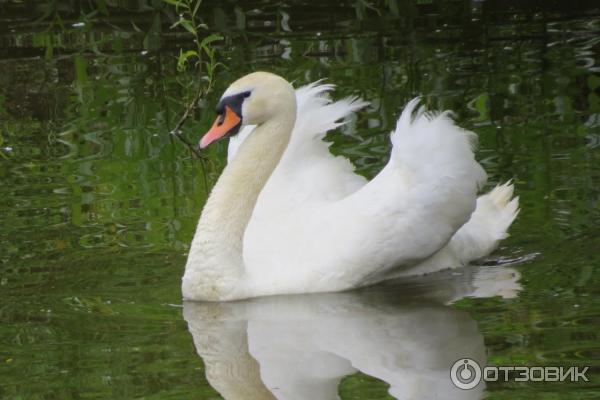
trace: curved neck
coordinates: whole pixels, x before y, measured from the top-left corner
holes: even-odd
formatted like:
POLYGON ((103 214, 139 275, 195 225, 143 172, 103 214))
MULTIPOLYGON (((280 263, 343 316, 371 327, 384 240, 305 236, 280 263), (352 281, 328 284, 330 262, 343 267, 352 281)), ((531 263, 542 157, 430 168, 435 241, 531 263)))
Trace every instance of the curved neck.
POLYGON ((243 237, 257 200, 259 194, 278 163, 288 143, 295 122, 296 106, 295 101, 289 105, 288 109, 255 128, 242 144, 232 162, 228 164, 212 191, 205 205, 190 249, 182 286, 184 298, 195 300, 225 300, 244 297, 244 285, 245 271, 243 259, 243 237))

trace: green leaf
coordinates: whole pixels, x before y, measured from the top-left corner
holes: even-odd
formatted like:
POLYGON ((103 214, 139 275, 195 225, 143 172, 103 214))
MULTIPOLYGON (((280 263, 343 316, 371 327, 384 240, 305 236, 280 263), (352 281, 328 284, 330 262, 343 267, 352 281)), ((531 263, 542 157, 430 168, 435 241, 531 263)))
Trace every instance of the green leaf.
POLYGON ((202 2, 202 0, 196 0, 196 4, 195 5, 192 13, 192 17, 195 17, 197 13, 202 2))
POLYGON ((190 57, 197 57, 198 53, 194 50, 189 50, 184 52, 180 50, 180 53, 178 57, 177 68, 179 71, 183 71, 185 68, 190 57))
POLYGON ((193 25, 189 20, 181 19, 180 22, 181 25, 189 32, 194 35, 196 34, 196 30, 193 25))
POLYGON ((223 37, 217 34, 211 34, 203 39, 200 43, 200 47, 201 47, 207 51, 208 47, 208 45, 215 41, 222 40, 223 40, 223 37))

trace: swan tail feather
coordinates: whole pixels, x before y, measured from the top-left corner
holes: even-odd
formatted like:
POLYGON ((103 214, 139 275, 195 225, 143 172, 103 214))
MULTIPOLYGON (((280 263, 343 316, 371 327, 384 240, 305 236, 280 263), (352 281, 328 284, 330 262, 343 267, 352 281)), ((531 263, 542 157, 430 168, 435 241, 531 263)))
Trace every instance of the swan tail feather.
POLYGON ((496 186, 493 190, 477 199, 477 207, 468 222, 454 235, 449 244, 461 262, 466 263, 479 259, 488 255, 498 247, 500 241, 508 237, 508 230, 519 213, 519 197, 513 197, 514 189, 513 182, 509 181, 501 185, 496 186))
POLYGON ((408 103, 399 119, 395 130, 391 135, 391 141, 393 145, 392 160, 396 160, 402 167, 423 178, 429 177, 442 178, 447 177, 469 183, 476 182, 478 188, 485 184, 486 174, 482 167, 475 161, 473 153, 477 145, 477 134, 463 129, 455 124, 450 111, 438 112, 427 111, 420 103, 420 98, 415 98, 408 103))
POLYGON ((428 112, 420 104, 420 98, 409 101, 398 121, 396 129, 391 135, 392 153, 388 168, 394 169, 401 178, 399 183, 407 196, 408 204, 419 204, 423 206, 422 213, 436 212, 438 222, 447 228, 444 232, 454 232, 467 221, 475 208, 476 193, 485 184, 487 177, 485 171, 475 159, 473 151, 477 143, 477 134, 458 127, 452 118, 450 112, 428 112))

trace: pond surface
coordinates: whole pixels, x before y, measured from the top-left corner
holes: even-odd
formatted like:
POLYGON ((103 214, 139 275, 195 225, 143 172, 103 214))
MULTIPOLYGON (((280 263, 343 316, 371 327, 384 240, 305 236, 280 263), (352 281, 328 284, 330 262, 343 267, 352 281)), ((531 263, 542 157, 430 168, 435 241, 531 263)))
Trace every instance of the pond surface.
POLYGON ((356 93, 372 104, 345 128, 330 134, 333 153, 348 155, 361 174, 372 178, 387 161, 389 134, 405 102, 420 94, 431 109, 453 109, 460 124, 480 135, 477 157, 489 174, 489 187, 513 178, 522 211, 500 248, 480 266, 355 293, 256 300, 228 305, 181 304, 180 281, 187 251, 202 205, 224 164, 226 143, 215 145, 203 165, 168 134, 189 102, 194 73, 177 71, 177 53, 193 45, 185 32, 168 28, 177 18, 173 7, 156 1, 1 1, 0 5, 0 397, 4 399, 254 398, 345 399, 439 398, 544 399, 600 399, 600 7, 596 1, 550 2, 397 0, 332 2, 206 1, 199 10, 210 29, 225 36, 216 51, 227 68, 219 72, 215 89, 183 131, 194 142, 209 127, 218 96, 231 81, 248 72, 262 69, 278 73, 300 85, 323 78, 337 85, 336 97, 356 93), (444 379, 454 359, 470 356, 491 365, 589 366, 589 382, 565 383, 490 382, 471 391, 453 390, 444 379))

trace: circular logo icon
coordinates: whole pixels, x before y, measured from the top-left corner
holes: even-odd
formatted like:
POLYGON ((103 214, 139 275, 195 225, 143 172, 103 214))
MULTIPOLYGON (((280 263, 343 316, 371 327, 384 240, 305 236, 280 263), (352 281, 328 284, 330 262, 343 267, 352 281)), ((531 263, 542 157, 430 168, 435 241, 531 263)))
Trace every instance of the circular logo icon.
POLYGON ((450 375, 452 383, 458 388, 465 390, 473 389, 480 381, 482 377, 482 372, 478 363, 472 359, 464 358, 456 361, 451 368, 450 375))

